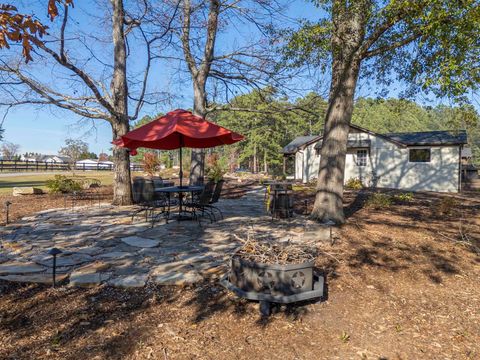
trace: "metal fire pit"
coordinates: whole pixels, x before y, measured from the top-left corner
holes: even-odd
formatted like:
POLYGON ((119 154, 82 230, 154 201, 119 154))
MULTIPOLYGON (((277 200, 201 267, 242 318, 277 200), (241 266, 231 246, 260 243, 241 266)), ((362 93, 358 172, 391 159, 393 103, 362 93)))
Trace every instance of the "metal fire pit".
POLYGON ((263 315, 270 315, 270 303, 280 303, 285 304, 313 299, 322 297, 324 293, 324 277, 314 273, 314 261, 297 264, 282 265, 274 264, 266 264, 253 262, 245 260, 237 256, 233 256, 231 262, 231 271, 221 279, 221 285, 233 292, 240 297, 252 300, 260 301, 260 310, 263 315))

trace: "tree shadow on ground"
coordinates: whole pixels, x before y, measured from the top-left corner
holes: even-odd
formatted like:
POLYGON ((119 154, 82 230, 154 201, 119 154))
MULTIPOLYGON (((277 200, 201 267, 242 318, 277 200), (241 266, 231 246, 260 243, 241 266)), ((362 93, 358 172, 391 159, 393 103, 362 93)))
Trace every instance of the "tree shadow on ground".
POLYGON ((347 219, 351 217, 357 212, 364 208, 366 200, 367 201, 369 196, 369 192, 360 191, 359 190, 354 197, 353 201, 349 202, 348 205, 344 206, 344 212, 345 216, 347 219))
POLYGON ((89 358, 97 356, 101 358, 116 358, 121 353, 126 354, 131 353, 143 335, 135 318, 147 311, 150 307, 175 302, 180 294, 171 287, 165 287, 130 291, 103 286, 90 289, 62 287, 55 289, 42 285, 34 285, 0 282, 0 294, 11 303, 11 307, 0 312, 1 332, 13 340, 15 345, 7 354, 6 349, 0 350, 0 357, 11 358, 23 358, 27 357, 38 358, 58 356, 63 359, 78 359, 83 357, 88 350, 89 358), (117 324, 122 324, 119 329, 117 324))

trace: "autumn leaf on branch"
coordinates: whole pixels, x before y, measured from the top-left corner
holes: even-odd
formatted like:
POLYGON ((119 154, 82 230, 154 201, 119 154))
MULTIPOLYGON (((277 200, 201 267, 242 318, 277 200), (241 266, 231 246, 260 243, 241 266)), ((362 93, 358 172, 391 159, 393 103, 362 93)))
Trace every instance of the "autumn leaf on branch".
POLYGON ((48 5, 48 13, 52 21, 54 20, 57 15, 58 17, 58 10, 57 3, 61 3, 68 6, 68 5, 72 5, 73 8, 73 0, 49 0, 48 5))
MULTIPOLYGON (((15 6, 8 4, 0 4, 0 49, 5 48, 10 48, 9 42, 12 43, 21 43, 22 47, 22 55, 27 63, 33 59, 31 56, 32 44, 39 44, 43 35, 47 33, 48 26, 44 25, 39 21, 30 15, 20 14, 15 6)), ((53 22, 58 13, 57 3, 61 3, 66 6, 73 5, 73 0, 49 0, 48 5, 48 14, 53 22)))

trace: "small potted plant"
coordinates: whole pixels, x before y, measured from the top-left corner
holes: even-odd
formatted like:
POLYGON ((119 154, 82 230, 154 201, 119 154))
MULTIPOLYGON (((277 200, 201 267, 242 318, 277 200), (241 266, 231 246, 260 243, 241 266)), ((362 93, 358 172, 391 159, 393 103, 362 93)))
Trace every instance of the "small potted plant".
POLYGON ((152 189, 156 186, 155 183, 157 181, 162 182, 162 179, 156 175, 160 167, 160 162, 159 158, 157 154, 153 152, 144 152, 141 162, 146 176, 138 176, 133 179, 133 188, 132 186, 134 202, 137 203, 144 201, 151 197, 152 189))
POLYGON ((217 154, 211 154, 207 162, 206 176, 208 180, 214 181, 216 183, 223 181, 223 177, 226 173, 227 172, 226 167, 221 162, 217 154))
POLYGON ((144 167, 144 171, 152 180, 160 167, 160 161, 158 155, 152 152, 145 152, 142 159, 143 169, 144 167))

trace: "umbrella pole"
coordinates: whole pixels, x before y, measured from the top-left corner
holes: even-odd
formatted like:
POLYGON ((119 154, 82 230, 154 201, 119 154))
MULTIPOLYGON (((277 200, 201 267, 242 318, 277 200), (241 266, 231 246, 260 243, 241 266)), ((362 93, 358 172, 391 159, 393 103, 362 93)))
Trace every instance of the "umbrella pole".
MULTIPOLYGON (((180 170, 179 174, 180 178, 180 187, 182 187, 183 183, 182 178, 183 180, 183 173, 182 154, 182 146, 180 146, 179 151, 179 157, 180 155, 179 162, 180 170)), ((181 216, 182 211, 182 207, 183 195, 180 191, 179 196, 179 221, 181 216)))
POLYGON ((180 186, 182 186, 183 171, 182 160, 182 147, 180 147, 179 150, 179 162, 180 170, 179 174, 180 178, 180 186))

